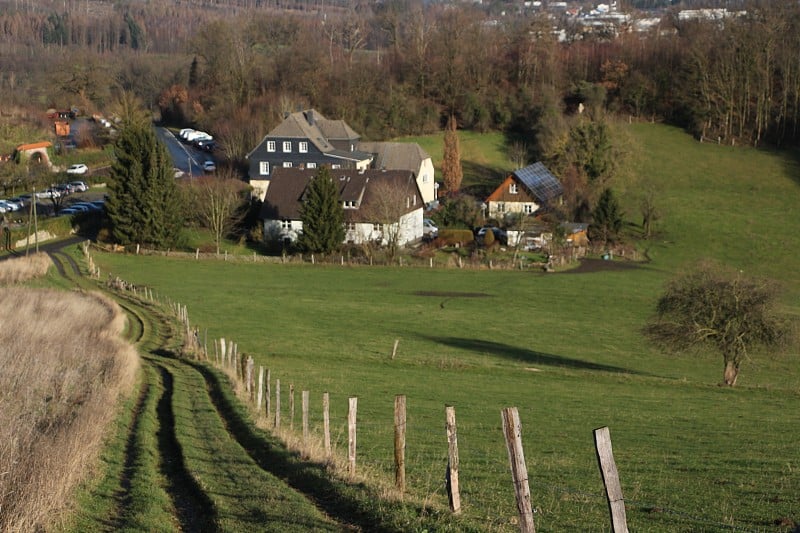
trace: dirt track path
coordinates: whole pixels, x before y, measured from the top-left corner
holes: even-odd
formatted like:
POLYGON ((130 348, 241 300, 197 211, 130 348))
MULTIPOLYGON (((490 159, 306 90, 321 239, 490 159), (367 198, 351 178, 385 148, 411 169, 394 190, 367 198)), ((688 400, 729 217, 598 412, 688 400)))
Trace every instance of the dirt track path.
MULTIPOLYGON (((251 439, 244 439, 242 426, 248 424, 232 405, 224 376, 200 363, 187 361, 179 356, 183 340, 180 329, 164 305, 143 300, 129 292, 107 291, 122 307, 129 317, 127 339, 136 345, 142 357, 142 370, 139 388, 121 417, 123 424, 117 432, 116 441, 104 457, 105 475, 90 492, 91 505, 79 510, 75 531, 110 531, 326 531, 361 530, 346 520, 337 520, 303 492, 292 487, 276 474, 256 448, 273 446, 253 428, 249 428, 251 439), (239 428, 237 435, 230 431, 231 427, 239 428)), ((104 288, 82 276, 80 266, 65 249, 47 250, 60 275, 77 286, 86 289, 104 288)))

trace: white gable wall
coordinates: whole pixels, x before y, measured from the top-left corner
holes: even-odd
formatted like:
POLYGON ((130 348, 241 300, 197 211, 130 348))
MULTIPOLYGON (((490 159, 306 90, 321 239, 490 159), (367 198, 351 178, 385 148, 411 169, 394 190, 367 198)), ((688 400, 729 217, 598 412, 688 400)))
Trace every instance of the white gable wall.
POLYGON ((501 219, 508 214, 516 213, 531 214, 535 213, 539 208, 540 206, 534 202, 521 202, 499 201, 490 201, 488 204, 488 215, 490 218, 501 219))
POLYGON ((435 191, 434 167, 430 157, 423 160, 418 171, 416 172, 417 182, 422 198, 424 204, 428 204, 436 200, 435 191))

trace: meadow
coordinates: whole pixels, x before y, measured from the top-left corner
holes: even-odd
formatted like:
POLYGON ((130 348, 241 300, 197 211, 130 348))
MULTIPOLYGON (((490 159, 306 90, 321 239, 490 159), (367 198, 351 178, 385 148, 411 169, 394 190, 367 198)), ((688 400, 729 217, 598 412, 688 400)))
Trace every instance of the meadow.
POLYGON ((721 388, 722 358, 714 353, 667 355, 647 343, 640 333, 665 282, 697 259, 712 258, 751 274, 779 279, 785 286, 784 309, 798 317, 799 269, 792 251, 799 247, 800 221, 790 216, 797 203, 800 169, 792 155, 700 144, 674 128, 636 124, 629 129, 631 171, 615 184, 630 220, 635 222, 642 193, 654 189, 661 214, 657 237, 640 245, 651 260, 628 269, 586 274, 444 269, 286 265, 101 254, 94 256, 102 271, 145 286, 188 306, 190 318, 210 338, 230 338, 285 385, 312 392, 312 429, 321 429, 321 392, 330 392, 336 449, 346 450, 346 397, 359 396, 359 459, 389 478, 392 471, 392 407, 395 393, 408 397, 407 483, 414 494, 446 506, 443 481, 448 449, 444 429, 444 405, 456 406, 464 513, 492 530, 513 531, 516 511, 500 419, 501 407, 519 407, 537 531, 607 530, 608 519, 592 444, 592 428, 609 425, 628 509, 629 526, 639 531, 699 531, 768 529, 800 520, 800 454, 793 431, 800 421, 800 392, 797 354, 754 354, 743 367, 736 389, 721 388), (401 339, 396 359, 390 359, 393 340, 401 339))

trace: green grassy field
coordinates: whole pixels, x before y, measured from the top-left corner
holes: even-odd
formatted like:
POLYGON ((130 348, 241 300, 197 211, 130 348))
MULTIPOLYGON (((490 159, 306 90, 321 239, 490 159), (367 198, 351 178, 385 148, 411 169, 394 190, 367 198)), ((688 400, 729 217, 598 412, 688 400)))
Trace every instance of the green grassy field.
POLYGON ((653 261, 628 270, 581 274, 248 264, 100 254, 94 258, 103 271, 146 286, 188 306, 190 317, 210 338, 232 338, 285 385, 312 391, 312 429, 321 429, 321 392, 331 392, 334 437, 338 451, 346 450, 346 397, 359 396, 359 458, 390 477, 392 470, 392 406, 395 393, 408 395, 408 483, 413 492, 446 505, 443 482, 448 447, 444 432, 444 405, 457 407, 463 511, 493 530, 514 530, 515 507, 500 419, 502 407, 519 406, 538 531, 607 530, 607 512, 592 444, 592 428, 609 425, 627 504, 630 528, 642 531, 698 531, 772 529, 783 518, 800 521, 800 453, 793 430, 800 421, 800 392, 797 354, 754 357, 744 364, 736 390, 717 387, 723 368, 719 355, 664 355, 645 342, 640 332, 665 281, 692 261, 709 256, 749 273, 773 277, 785 283, 785 308, 798 315, 799 270, 793 252, 798 246, 800 223, 792 214, 798 194, 798 164, 786 155, 697 144, 680 131, 662 126, 638 125, 631 127, 633 172, 616 185, 630 218, 635 220, 641 191, 653 187, 662 216, 658 238, 644 245, 653 261), (389 360, 394 339, 401 339, 396 359, 389 360))

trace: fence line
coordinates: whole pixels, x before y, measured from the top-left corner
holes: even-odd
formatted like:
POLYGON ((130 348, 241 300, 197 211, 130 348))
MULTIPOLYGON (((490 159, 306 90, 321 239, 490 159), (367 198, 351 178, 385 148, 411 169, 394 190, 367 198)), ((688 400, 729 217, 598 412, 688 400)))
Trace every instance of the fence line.
MULTIPOLYGON (((207 342, 199 343, 199 330, 190 328, 187 307, 161 297, 145 287, 138 288, 117 278, 111 288, 121 291, 128 291, 143 300, 159 303, 167 307, 184 327, 185 340, 184 347, 188 355, 209 363, 226 373, 231 379, 233 388, 244 392, 244 400, 258 413, 262 403, 260 395, 264 389, 265 416, 269 424, 273 397, 275 409, 273 429, 280 430, 281 421, 280 404, 281 399, 280 378, 276 378, 273 396, 271 369, 259 367, 258 395, 255 385, 252 356, 245 357, 239 353, 237 343, 224 338, 212 339, 213 357, 208 353, 207 342), (267 378, 262 381, 264 372, 267 378)), ((597 457, 602 480, 606 487, 607 502, 611 517, 611 529, 615 532, 627 531, 625 508, 637 508, 644 511, 669 514, 697 524, 735 531, 754 531, 754 529, 720 522, 663 506, 640 501, 623 499, 612 451, 609 430, 605 427, 594 431, 597 457)), ((520 440, 521 425, 517 408, 507 408, 502 411, 503 433, 513 438, 506 441, 512 472, 512 481, 518 501, 520 532, 533 531, 533 513, 526 510, 532 508, 529 488, 526 495, 528 476, 520 440)), ((446 423, 448 446, 448 485, 458 487, 458 459, 454 407, 446 406, 446 423)), ((348 471, 352 477, 356 471, 357 397, 350 397, 348 413, 348 471)), ((323 438, 326 461, 332 459, 330 435, 329 392, 324 392, 322 396, 323 424, 323 438)), ((602 495, 536 481, 536 486, 562 494, 575 494, 590 499, 602 500, 602 495)), ((310 406, 309 391, 303 389, 303 444, 309 445, 308 412, 306 406, 310 406)), ((406 427, 405 400, 403 395, 403 415, 398 419, 396 396, 395 428, 402 424, 402 464, 405 465, 405 431, 406 427)), ((294 384, 290 385, 291 425, 293 425, 293 400, 294 384)), ((453 512, 460 510, 460 498, 456 495, 457 506, 453 505, 452 496, 448 494, 453 512)), ((401 492, 405 490, 406 478, 403 470, 401 488, 396 476, 396 484, 401 492)), ((396 428, 395 439, 395 456, 397 465, 398 449, 396 428)))

